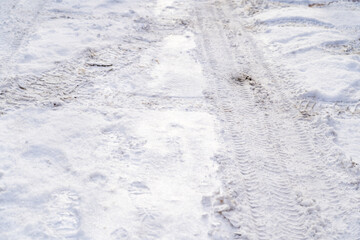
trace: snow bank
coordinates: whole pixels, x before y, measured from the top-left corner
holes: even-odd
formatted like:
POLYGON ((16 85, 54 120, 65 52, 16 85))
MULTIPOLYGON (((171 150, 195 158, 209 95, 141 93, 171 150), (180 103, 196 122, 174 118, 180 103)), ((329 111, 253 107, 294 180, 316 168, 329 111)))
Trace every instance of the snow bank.
POLYGON ((359 53, 360 39, 360 9, 352 7, 348 5, 338 3, 334 3, 323 7, 314 7, 294 5, 283 5, 268 8, 252 17, 254 23, 253 28, 257 30, 256 38, 261 40, 268 49, 268 58, 276 58, 279 64, 289 69, 294 74, 290 79, 299 85, 304 91, 298 93, 304 97, 319 99, 324 101, 339 102, 356 102, 360 100, 360 58, 359 53))

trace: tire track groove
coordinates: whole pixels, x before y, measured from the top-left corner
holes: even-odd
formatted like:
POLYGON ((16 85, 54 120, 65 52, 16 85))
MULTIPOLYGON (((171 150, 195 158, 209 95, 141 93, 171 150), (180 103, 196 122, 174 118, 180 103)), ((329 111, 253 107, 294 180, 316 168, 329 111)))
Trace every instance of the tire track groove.
POLYGON ((221 45, 230 46, 226 38, 218 20, 227 18, 221 15, 221 9, 213 7, 210 3, 201 3, 197 8, 197 16, 203 38, 212 40, 203 40, 205 60, 209 63, 209 69, 213 69, 212 76, 219 108, 225 116, 228 131, 232 138, 233 148, 235 152, 233 171, 239 170, 243 177, 246 196, 241 196, 243 199, 236 199, 240 202, 244 203, 244 198, 250 208, 249 215, 243 215, 248 218, 244 221, 251 223, 245 231, 241 231, 237 237, 253 236, 257 239, 269 239, 269 229, 276 224, 276 239, 304 239, 305 225, 295 201, 295 196, 291 190, 291 179, 287 170, 285 160, 290 157, 279 149, 282 143, 279 137, 274 134, 275 130, 271 119, 264 117, 263 110, 258 109, 251 85, 247 83, 237 83, 231 82, 231 74, 242 69, 246 73, 245 67, 237 64, 236 58, 228 46, 220 50, 216 48, 221 45), (268 213, 269 209, 274 209, 271 214, 276 223, 269 225, 270 220, 268 213), (268 180, 262 176, 270 176, 273 173, 281 174, 280 180, 274 176, 268 180), (211 26, 217 30, 212 34, 207 31, 206 26, 211 26), (264 206, 260 203, 266 199, 270 206, 264 206), (278 146, 268 146, 274 141, 278 146), (207 19, 208 23, 202 23, 207 19), (256 149, 261 150, 260 154, 256 149))

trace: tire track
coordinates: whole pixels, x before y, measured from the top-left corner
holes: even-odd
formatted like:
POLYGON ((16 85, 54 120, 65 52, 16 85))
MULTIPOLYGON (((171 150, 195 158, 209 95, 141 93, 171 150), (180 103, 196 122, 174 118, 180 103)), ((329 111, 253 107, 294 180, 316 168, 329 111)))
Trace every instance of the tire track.
MULTIPOLYGON (((280 165, 288 169, 286 175, 281 175, 281 181, 273 185, 273 189, 284 184, 293 193, 279 195, 289 200, 290 206, 288 215, 292 222, 285 221, 282 227, 284 235, 289 240, 287 233, 290 229, 286 225, 292 226, 296 223, 290 232, 298 232, 298 238, 314 239, 315 238, 342 239, 343 236, 347 236, 343 229, 331 224, 332 219, 342 219, 338 221, 347 226, 353 226, 351 213, 356 209, 354 202, 358 201, 359 195, 356 191, 355 181, 359 178, 353 173, 357 171, 343 166, 347 164, 344 156, 335 146, 332 139, 328 137, 329 127, 324 124, 318 125, 310 116, 300 113, 289 95, 291 87, 288 82, 281 80, 283 76, 278 76, 272 73, 269 66, 265 63, 261 51, 256 45, 255 39, 244 31, 241 23, 237 20, 238 16, 231 14, 236 5, 233 1, 228 0, 226 5, 218 3, 217 7, 219 19, 223 19, 224 30, 231 46, 234 46, 237 64, 248 66, 244 68, 250 76, 254 76, 259 82, 252 83, 252 88, 255 104, 259 111, 265 111, 264 115, 259 115, 263 119, 259 121, 265 124, 268 145, 272 148, 267 150, 269 155, 276 158, 280 165), (348 201, 346 205, 340 196, 347 196, 348 201), (266 82, 266 88, 260 84, 266 82), (347 209, 346 215, 341 209, 347 209)), ((265 164, 267 169, 271 171, 275 168, 271 161, 265 164)), ((274 239, 282 239, 279 233, 274 239)), ((279 169, 278 174, 285 171, 279 169)), ((256 123, 259 130, 262 128, 256 123)))
MULTIPOLYGON (((7 56, 8 56, 9 52, 8 50, 12 43, 11 38, 12 33, 11 32, 12 29, 8 29, 9 23, 12 23, 8 16, 12 16, 12 14, 16 8, 20 0, 16 0, 16 1, 3 1, 0 7, 0 44, 1 48, 0 63, 0 67, 2 67, 3 63, 7 56)), ((11 52, 10 50, 10 54, 11 56, 11 52)))
POLYGON ((224 114, 227 125, 227 134, 231 135, 234 152, 233 160, 229 165, 230 169, 226 169, 222 175, 226 175, 226 179, 235 179, 234 172, 239 171, 244 182, 241 189, 234 183, 231 187, 224 181, 224 187, 233 191, 243 192, 244 196, 238 196, 234 201, 240 203, 238 207, 251 209, 245 215, 235 208, 232 213, 221 214, 232 223, 234 221, 233 217, 241 219, 248 224, 231 224, 239 229, 235 231, 234 237, 240 238, 273 239, 304 239, 307 226, 304 220, 295 200, 295 194, 292 189, 292 178, 287 169, 285 161, 291 157, 282 150, 282 142, 280 137, 274 134, 277 130, 274 126, 274 121, 271 106, 265 106, 270 109, 259 109, 254 93, 254 83, 243 81, 239 84, 229 81, 232 73, 240 74, 238 69, 243 68, 241 72, 246 72, 242 63, 237 62, 238 56, 231 52, 230 45, 220 24, 218 19, 227 19, 218 15, 222 11, 219 7, 216 9, 208 3, 202 3, 197 6, 197 14, 204 47, 203 54, 208 54, 205 61, 209 62, 208 69, 212 69, 214 85, 214 90, 217 96, 217 103, 220 110, 220 114, 224 114), (210 26, 216 27, 216 31, 210 32, 210 26), (222 50, 216 49, 216 46, 225 46, 222 50))
POLYGON ((36 21, 41 11, 46 3, 46 1, 42 0, 30 1, 18 0, 13 2, 6 7, 8 11, 1 12, 6 19, 3 19, 2 28, 2 32, 0 35, 0 42, 3 44, 2 49, 5 51, 2 51, 0 59, 0 72, 3 75, 9 65, 9 63, 26 37, 32 30, 36 26, 36 21))
MULTIPOLYGON (((339 152, 332 141, 327 137, 328 127, 320 126, 312 123, 313 120, 311 115, 304 114, 296 109, 294 102, 287 94, 292 87, 285 81, 281 81, 282 77, 275 75, 271 72, 270 68, 265 62, 260 51, 255 44, 255 39, 238 27, 240 32, 249 47, 242 47, 240 51, 245 51, 248 56, 255 56, 247 62, 251 67, 252 75, 257 75, 271 83, 272 95, 276 92, 277 98, 275 102, 279 108, 274 108, 278 113, 287 112, 288 118, 293 120, 282 123, 287 127, 288 134, 283 134, 283 138, 289 138, 288 144, 293 153, 293 163, 287 165, 292 166, 291 172, 293 181, 297 189, 303 189, 297 195, 296 200, 301 208, 307 225, 308 225, 306 235, 309 238, 320 238, 325 236, 330 239, 341 239, 340 235, 344 234, 343 230, 339 228, 334 232, 331 222, 334 218, 342 218, 343 224, 349 225, 353 224, 347 219, 351 216, 345 216, 340 209, 345 207, 341 201, 340 196, 347 196, 347 198, 355 200, 359 195, 355 192, 346 192, 341 185, 344 177, 349 182, 354 182, 357 177, 349 175, 349 171, 340 166, 344 160, 344 155, 339 152), (333 178, 339 175, 340 172, 343 176, 333 178), (336 159, 330 163, 329 159, 336 159), (314 186, 321 186, 320 190, 314 186), (319 206, 328 206, 324 208, 319 206)), ((356 209, 351 200, 345 208, 356 209)), ((236 22, 239 27, 242 23, 236 22)), ((232 1, 228 1, 228 7, 232 1)), ((227 13, 231 12, 229 7, 227 13)))
MULTIPOLYGON (((253 200, 250 196, 248 189, 252 189, 255 187, 249 186, 255 182, 239 181, 238 178, 244 179, 249 178, 253 180, 256 179, 255 173, 253 169, 249 168, 248 151, 242 148, 246 141, 242 134, 237 131, 233 131, 231 124, 227 124, 226 127, 226 132, 229 136, 227 137, 232 140, 232 142, 238 146, 232 153, 230 159, 224 159, 219 163, 223 166, 224 176, 224 181, 228 180, 233 180, 233 186, 229 186, 225 185, 224 188, 228 191, 233 191, 230 195, 237 196, 241 194, 241 198, 236 200, 243 206, 242 211, 238 211, 236 216, 232 218, 232 214, 226 213, 223 211, 217 211, 221 214, 235 227, 240 227, 246 231, 250 231, 256 228, 257 223, 254 216, 254 210, 250 210, 255 207, 256 207, 253 200), (242 176, 238 176, 235 171, 228 171, 233 164, 235 169, 239 169, 242 176), (234 157, 239 161, 233 162, 234 157), (236 189, 232 190, 235 185, 236 189)), ((227 97, 232 93, 229 88, 226 88, 222 85, 218 86, 215 81, 218 80, 222 82, 226 81, 226 76, 219 76, 218 72, 220 67, 214 56, 214 52, 215 50, 211 49, 212 45, 210 35, 206 27, 210 27, 212 25, 205 21, 205 15, 204 11, 205 7, 200 5, 195 8, 200 32, 202 36, 201 43, 203 47, 202 54, 207 55, 204 60, 208 62, 208 68, 214 70, 211 72, 206 74, 211 81, 213 81, 214 88, 209 91, 214 93, 215 103, 223 115, 222 117, 227 123, 235 122, 231 115, 234 111, 231 99, 227 97), (221 102, 217 99, 225 99, 221 102)), ((237 234, 242 235, 239 231, 237 234)))
MULTIPOLYGON (((5 73, 0 76, 1 83, 0 88, 0 114, 4 114, 9 111, 32 105, 44 105, 52 107, 58 107, 68 102, 81 99, 86 102, 93 102, 88 99, 95 97, 89 94, 89 87, 96 85, 97 81, 108 81, 109 76, 119 78, 119 75, 128 78, 131 72, 136 72, 140 79, 147 77, 147 67, 157 64, 153 58, 153 62, 146 62, 147 66, 140 64, 141 58, 145 51, 151 55, 155 55, 150 48, 160 41, 168 30, 164 24, 172 25, 166 21, 155 21, 155 18, 148 18, 144 19, 141 15, 135 15, 130 17, 124 16, 120 16, 120 20, 129 22, 130 29, 124 33, 120 43, 118 42, 100 49, 96 49, 90 48, 79 54, 78 58, 65 61, 56 64, 55 68, 37 75, 18 75, 12 76, 5 74, 6 66, 14 66, 17 64, 11 63, 11 58, 16 52, 22 41, 31 30, 31 28, 26 32, 21 30, 22 35, 19 41, 13 41, 11 51, 11 56, 4 60, 0 58, 0 73, 3 69, 5 73), (160 32, 156 35, 153 34, 153 28, 160 32), (116 76, 114 72, 118 72, 116 76)), ((104 99, 103 92, 95 91, 100 96, 95 96, 102 104, 114 105, 123 107, 121 101, 126 101, 135 100, 136 107, 143 108, 141 107, 149 108, 160 109, 168 108, 172 102, 182 102, 174 97, 170 100, 165 96, 161 96, 156 100, 150 96, 146 100, 146 96, 127 99, 128 94, 125 89, 123 92, 111 92, 112 95, 104 99), (165 99, 166 104, 160 104, 158 100, 165 99)), ((26 23, 31 24, 35 22, 40 10, 44 7, 45 1, 36 0, 25 14, 26 19, 20 23, 14 21, 22 26, 26 23), (29 13, 34 12, 34 17, 29 13)), ((172 20, 173 26, 172 31, 178 31, 182 32, 187 26, 184 22, 172 20)), ((191 99, 182 101, 185 109, 203 108, 200 103, 192 104, 191 99)), ((25 10, 26 5, 24 0, 23 6, 10 10, 14 13, 8 13, 16 18, 19 12, 25 10)), ((20 0, 18 6, 23 2, 20 0)))
POLYGON ((0 90, 0 110, 2 114, 12 110, 31 105, 46 105, 50 107, 58 107, 68 102, 83 98, 83 99, 92 98, 84 89, 89 86, 92 86, 97 79, 105 76, 116 69, 124 72, 128 71, 131 66, 139 61, 138 57, 134 51, 130 50, 131 46, 121 46, 116 45, 100 49, 89 49, 83 52, 79 58, 67 61, 57 65, 55 69, 45 72, 40 75, 30 75, 10 77, 4 78, 5 82, 0 90))

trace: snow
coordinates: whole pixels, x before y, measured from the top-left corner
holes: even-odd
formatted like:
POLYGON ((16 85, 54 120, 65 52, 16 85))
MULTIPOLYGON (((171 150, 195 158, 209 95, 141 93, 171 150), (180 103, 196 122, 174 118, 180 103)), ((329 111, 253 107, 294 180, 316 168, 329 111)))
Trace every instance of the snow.
MULTIPOLYGON (((218 187, 219 181, 214 177, 217 167, 212 159, 218 148, 214 128, 215 118, 207 112, 182 110, 170 105, 168 110, 152 110, 145 106, 156 105, 156 96, 169 99, 197 99, 202 102, 204 83, 201 66, 192 58, 192 50, 196 47, 193 32, 177 32, 167 36, 151 49, 147 46, 156 38, 152 35, 147 38, 149 20, 143 14, 151 15, 142 1, 55 1, 45 4, 37 24, 11 59, 15 64, 8 64, 11 68, 2 70, 8 76, 29 76, 44 74, 57 86, 65 73, 67 84, 76 84, 76 78, 87 76, 91 84, 83 84, 84 92, 78 96, 68 95, 73 100, 65 104, 57 97, 48 104, 49 99, 45 97, 42 104, 9 111, 0 120, 1 130, 1 184, 0 239, 206 239, 210 227, 212 215, 211 209, 202 204, 203 196, 210 196, 218 187), (135 97, 153 96, 154 100, 130 101, 125 107, 121 94, 130 94, 135 97), (133 78, 142 64, 153 66, 152 70, 142 74, 143 80, 135 84, 133 78), (156 60, 150 55, 136 56, 141 48, 150 53, 158 52, 156 60), (106 77, 99 65, 103 64, 113 68, 106 77), (142 33, 142 37, 128 38, 138 32, 142 33), (127 63, 132 57, 136 68, 127 63), (124 60, 111 52, 124 54, 124 60), (83 100, 76 101, 75 97, 83 100)), ((34 82, 19 79, 22 88, 31 91, 34 82)), ((164 2, 155 7, 160 15, 168 5, 164 2)), ((192 108, 190 100, 187 105, 192 108)))
POLYGON ((153 88, 154 92, 159 91, 159 94, 175 97, 202 97, 202 92, 205 86, 203 78, 201 65, 194 60, 191 55, 191 50, 196 47, 193 34, 185 32, 185 35, 172 35, 164 39, 163 48, 157 60, 158 64, 154 69, 152 73, 152 77, 157 80, 151 82, 149 87, 153 88))
POLYGON ((100 239, 105 236, 115 238, 124 235, 131 239, 170 239, 176 231, 180 239, 204 238, 207 234, 205 220, 210 217, 201 206, 202 195, 211 195, 217 183, 213 177, 216 167, 211 159, 218 147, 215 138, 213 127, 214 118, 205 113, 173 111, 142 111, 107 109, 80 108, 70 105, 60 110, 31 108, 8 115, 1 119, 1 160, 2 188, 1 235, 7 239, 33 239, 41 236, 42 239, 60 239, 64 238, 85 239, 100 239))
POLYGON ((296 86, 292 93, 301 101, 305 99, 309 100, 315 111, 324 111, 336 119, 331 125, 339 135, 338 143, 355 162, 359 162, 356 152, 359 147, 356 130, 359 123, 358 114, 358 106, 360 99, 360 60, 359 55, 360 37, 359 24, 360 20, 359 7, 358 3, 315 1, 308 2, 296 1, 282 1, 278 3, 274 1, 269 1, 267 6, 260 4, 259 11, 254 14, 249 14, 245 17, 248 27, 264 49, 264 54, 269 64, 281 67, 278 73, 284 76, 284 81, 296 86), (324 5, 312 6, 311 3, 327 3, 324 5), (349 128, 354 130, 350 133, 349 128))
POLYGON ((360 235, 359 192, 360 136, 357 130, 360 126, 360 42, 360 8, 357 2, 308 1, 122 0, 5 0, 0 6, 0 240, 65 239, 93 240, 100 239, 309 239, 355 239, 360 235))
POLYGON ((304 6, 291 5, 281 8, 269 9, 254 16, 255 26, 259 27, 257 38, 262 40, 271 51, 271 56, 275 55, 280 64, 284 66, 289 66, 295 75, 293 81, 300 85, 299 87, 305 90, 304 96, 334 102, 355 102, 360 100, 360 94, 358 86, 359 82, 359 57, 357 54, 357 50, 352 47, 352 43, 358 41, 360 34, 358 27, 358 22, 360 21, 358 9, 349 9, 340 5, 336 5, 325 8, 320 8, 304 6))
POLYGON ((334 126, 336 130, 338 143, 341 145, 345 152, 355 165, 360 163, 360 150, 359 146, 360 136, 357 130, 360 126, 360 121, 359 119, 347 118, 339 118, 334 124, 334 126))
POLYGON ((28 44, 19 50, 14 59, 18 63, 13 71, 19 74, 40 73, 52 68, 58 62, 73 58, 77 56, 88 48, 100 48, 112 44, 115 39, 120 39, 125 28, 132 23, 128 19, 137 13, 131 10, 138 3, 131 1, 105 1, 101 2, 97 1, 74 1, 53 1, 51 4, 46 2, 42 13, 38 17, 38 23, 36 29, 30 32, 29 36, 25 39, 28 44))

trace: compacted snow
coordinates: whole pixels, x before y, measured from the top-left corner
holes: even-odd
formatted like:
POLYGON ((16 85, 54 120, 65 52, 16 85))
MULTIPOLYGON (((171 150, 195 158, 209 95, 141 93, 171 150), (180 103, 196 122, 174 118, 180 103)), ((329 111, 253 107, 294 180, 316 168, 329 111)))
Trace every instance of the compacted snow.
POLYGON ((360 114, 360 2, 313 1, 157 0, 3 0, 0 7, 0 240, 55 239, 104 240, 137 239, 141 240, 160 239, 360 239, 360 169, 360 114))

